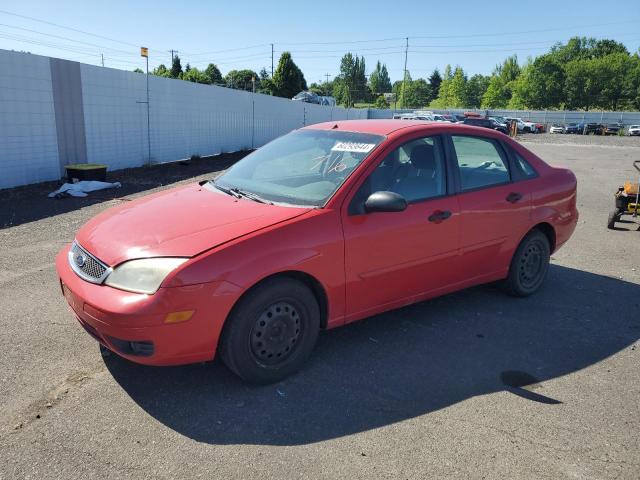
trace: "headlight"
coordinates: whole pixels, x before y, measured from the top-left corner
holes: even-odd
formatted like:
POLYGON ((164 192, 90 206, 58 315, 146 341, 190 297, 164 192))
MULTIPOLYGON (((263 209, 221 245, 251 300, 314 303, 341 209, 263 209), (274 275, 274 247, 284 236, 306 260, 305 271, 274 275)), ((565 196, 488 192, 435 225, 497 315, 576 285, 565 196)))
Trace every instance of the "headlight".
POLYGON ((165 258, 151 258, 134 260, 128 261, 115 268, 113 272, 106 278, 105 283, 112 287, 132 292, 150 294, 154 294, 168 274, 180 265, 188 260, 187 258, 165 258))

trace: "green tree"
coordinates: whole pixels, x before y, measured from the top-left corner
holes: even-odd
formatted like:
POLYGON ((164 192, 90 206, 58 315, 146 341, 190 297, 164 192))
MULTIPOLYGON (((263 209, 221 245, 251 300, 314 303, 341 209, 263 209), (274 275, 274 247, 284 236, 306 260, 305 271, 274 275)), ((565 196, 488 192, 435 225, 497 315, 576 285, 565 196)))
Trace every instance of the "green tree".
POLYGON ((624 53, 613 53, 600 58, 599 61, 601 73, 606 80, 602 86, 601 95, 601 106, 613 110, 617 110, 620 104, 624 102, 625 93, 629 95, 625 90, 627 77, 630 71, 633 71, 635 66, 631 56, 624 53))
POLYGON ((180 59, 179 56, 175 55, 173 59, 172 66, 170 72, 171 79, 172 78, 180 78, 180 77, 183 72, 180 59))
POLYGON ((466 93, 465 107, 478 108, 482 105, 483 96, 487 90, 490 81, 490 77, 479 74, 475 74, 467 81, 465 95, 466 93))
POLYGON ((562 103, 564 98, 563 93, 565 81, 565 74, 562 66, 552 55, 543 55, 536 58, 531 65, 528 74, 528 96, 527 103, 530 108, 537 109, 542 109, 559 107, 562 103))
POLYGON ((380 70, 379 79, 379 88, 382 93, 390 93, 392 90, 392 86, 391 82, 386 65, 387 64, 383 64, 380 70))
POLYGON ((224 79, 227 87, 240 90, 253 91, 255 81, 255 87, 256 91, 260 88, 259 77, 255 71, 247 69, 241 70, 232 70, 228 72, 224 79))
POLYGON ((589 110, 592 106, 597 105, 600 101, 600 93, 604 86, 606 80, 600 73, 599 64, 602 60, 595 58, 591 59, 578 59, 568 62, 565 66, 565 88, 564 95, 567 108, 589 110))
POLYGON ((266 69, 262 68, 259 73, 259 88, 257 91, 262 94, 273 95, 275 94, 275 86, 271 77, 266 69))
POLYGON ((629 53, 625 45, 619 42, 609 39, 603 39, 595 42, 592 49, 593 51, 593 56, 599 58, 607 56, 613 54, 623 54, 628 56, 629 53))
POLYGON ((440 86, 442 82, 442 77, 438 69, 436 68, 429 77, 428 81, 430 88, 432 97, 431 100, 433 100, 437 98, 439 94, 440 86))
POLYGON ((135 73, 144 73, 144 71, 142 69, 138 68, 137 68, 132 71, 135 73))
POLYGON ((449 107, 466 107, 465 103, 467 99, 467 94, 466 90, 467 84, 467 78, 463 70, 460 66, 456 66, 449 88, 449 92, 450 102, 449 107))
POLYGON ((159 64, 151 73, 154 75, 167 78, 171 78, 171 72, 169 69, 168 70, 164 64, 159 64))
POLYGON ((487 88, 482 96, 481 105, 482 108, 499 109, 507 107, 508 100, 505 95, 504 85, 500 77, 494 74, 490 78, 487 88))
POLYGON ((306 90, 307 86, 306 81, 302 72, 292 59, 290 52, 283 52, 279 60, 277 68, 274 73, 273 77, 274 91, 275 95, 286 98, 291 98, 301 91, 306 90))
POLYGON ((388 103, 383 95, 381 95, 376 98, 375 104, 375 108, 382 109, 388 109, 389 107, 389 103, 388 103))
POLYGON ((452 106, 452 99, 450 91, 451 81, 452 83, 453 74, 452 69, 450 65, 446 65, 443 75, 442 80, 439 87, 438 92, 437 98, 432 102, 432 106, 440 108, 447 108, 452 106))
POLYGON ((210 84, 208 77, 202 72, 198 69, 194 67, 187 70, 182 74, 182 79, 186 81, 195 82, 193 83, 210 84))
POLYGON ((378 61, 374 69, 369 78, 369 88, 373 94, 387 93, 391 91, 392 87, 391 83, 386 66, 378 61))
POLYGON ((336 99, 339 104, 349 107, 358 101, 369 101, 371 98, 371 92, 367 84, 365 61, 364 57, 353 56, 350 52, 342 57, 340 64, 340 73, 334 81, 334 85, 333 92, 336 99))
POLYGON ((221 73, 218 67, 214 63, 209 63, 203 73, 207 79, 207 83, 214 85, 221 85, 223 82, 223 78, 221 73))
POLYGON ((377 94, 382 93, 380 86, 379 77, 380 79, 381 64, 379 60, 376 64, 376 66, 372 72, 369 77, 369 87, 373 94, 377 94))

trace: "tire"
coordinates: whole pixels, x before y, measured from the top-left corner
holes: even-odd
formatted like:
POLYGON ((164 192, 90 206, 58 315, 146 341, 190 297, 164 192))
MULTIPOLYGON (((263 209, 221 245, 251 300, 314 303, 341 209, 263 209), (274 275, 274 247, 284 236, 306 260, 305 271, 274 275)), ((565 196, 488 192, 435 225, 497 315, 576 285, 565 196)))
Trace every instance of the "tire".
POLYGON ((228 318, 223 331, 220 347, 220 355, 226 366, 245 381, 256 384, 267 384, 279 381, 299 370, 314 348, 320 328, 320 310, 317 300, 309 288, 299 281, 289 278, 275 278, 258 285, 240 300, 228 318))
POLYGON ((535 293, 542 285, 546 277, 548 270, 550 258, 550 245, 547 236, 539 230, 536 229, 527 234, 521 242, 516 251, 512 259, 508 276, 504 283, 505 291, 512 296, 525 297, 535 293))
POLYGON ((620 209, 616 208, 610 212, 608 216, 607 224, 607 228, 610 229, 614 229, 615 227, 615 222, 618 221, 620 213, 620 209))

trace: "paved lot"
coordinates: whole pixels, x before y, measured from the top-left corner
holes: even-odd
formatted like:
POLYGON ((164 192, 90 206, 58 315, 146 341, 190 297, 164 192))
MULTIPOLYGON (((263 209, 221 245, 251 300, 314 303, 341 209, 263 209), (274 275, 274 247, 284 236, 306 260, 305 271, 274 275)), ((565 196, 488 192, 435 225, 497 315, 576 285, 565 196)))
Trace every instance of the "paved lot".
MULTIPOLYGON (((301 373, 275 386, 247 387, 217 363, 176 368, 146 368, 111 357, 102 359, 97 344, 77 326, 60 294, 53 263, 54 255, 92 215, 123 200, 111 200, 113 191, 86 199, 48 200, 36 196, 50 191, 40 186, 0 195, 0 251, 0 478, 416 478, 579 478, 638 478, 640 467, 640 347, 640 224, 624 223, 618 232, 604 228, 616 186, 632 175, 631 160, 640 158, 639 148, 551 145, 536 140, 526 144, 549 162, 572 167, 579 179, 580 224, 570 243, 554 255, 548 282, 540 293, 528 299, 512 299, 491 286, 476 288, 406 308, 323 334, 311 360, 301 373)), ((136 171, 137 180, 118 193, 133 197, 153 192, 161 183, 181 181, 226 167, 227 159, 167 168, 171 175, 154 170, 136 171)))

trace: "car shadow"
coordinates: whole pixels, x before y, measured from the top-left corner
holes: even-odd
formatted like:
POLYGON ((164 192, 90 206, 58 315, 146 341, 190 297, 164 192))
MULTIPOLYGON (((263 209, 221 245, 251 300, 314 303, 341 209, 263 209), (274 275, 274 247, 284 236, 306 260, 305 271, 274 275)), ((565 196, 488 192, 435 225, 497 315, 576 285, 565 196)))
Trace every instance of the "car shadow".
POLYGON ((217 362, 181 367, 154 368, 137 365, 112 355, 104 360, 113 377, 139 406, 164 425, 194 440, 212 444, 300 445, 358 433, 433 412, 474 396, 503 391, 518 395, 521 402, 536 401, 551 407, 569 400, 557 397, 544 381, 586 368, 633 344, 640 336, 640 285, 561 266, 552 266, 545 287, 534 296, 522 299, 509 297, 493 286, 478 287, 376 316, 355 324, 323 333, 312 356, 301 372, 278 384, 260 387, 246 385, 217 362))
POLYGON ((113 171, 108 173, 107 182, 120 182, 122 186, 116 189, 108 189, 89 193, 87 197, 66 197, 62 199, 48 198, 48 194, 58 189, 64 181, 54 181, 0 190, 0 229, 15 226, 79 209, 88 206, 116 199, 127 200, 127 196, 185 180, 209 175, 213 178, 215 174, 228 168, 250 152, 246 150, 195 159, 113 171))

